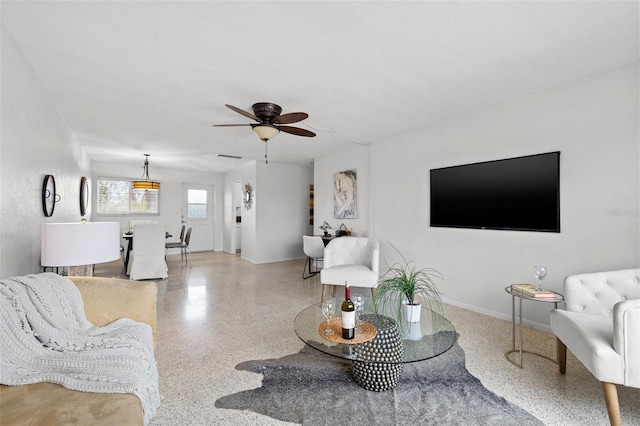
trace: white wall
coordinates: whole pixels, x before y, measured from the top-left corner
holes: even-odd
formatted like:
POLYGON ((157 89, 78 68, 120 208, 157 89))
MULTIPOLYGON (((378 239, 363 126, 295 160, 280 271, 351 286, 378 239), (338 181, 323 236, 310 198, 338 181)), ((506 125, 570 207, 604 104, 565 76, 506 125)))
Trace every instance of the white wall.
POLYGON ((80 179, 83 175, 89 177, 89 161, 83 157, 76 137, 47 96, 41 84, 8 33, 3 26, 1 37, 2 110, 1 114, 0 167, 0 277, 5 277, 40 272, 40 256, 41 224, 45 222, 72 222, 81 220, 79 202, 80 179), (60 202, 56 203, 53 216, 47 219, 42 212, 41 193, 43 179, 46 174, 54 174, 57 190, 61 197, 60 202))
POLYGON ((241 181, 243 189, 245 183, 249 183, 253 187, 255 187, 255 177, 256 169, 255 160, 245 165, 232 170, 225 174, 224 187, 224 223, 225 229, 223 250, 228 253, 235 254, 235 250, 239 245, 242 249, 242 258, 247 254, 253 259, 255 250, 255 222, 254 207, 250 210, 245 209, 244 204, 241 204, 241 242, 233 244, 232 238, 236 227, 236 209, 234 189, 236 183, 241 181))
POLYGON ((318 227, 325 221, 333 227, 329 232, 333 235, 343 222, 346 227, 352 229, 352 236, 369 236, 371 232, 371 214, 370 201, 371 185, 369 175, 369 146, 353 146, 332 155, 314 159, 314 196, 315 200, 313 234, 318 235, 323 233, 318 227), (353 169, 357 169, 357 219, 335 219, 333 197, 334 173, 353 169))
MULTIPOLYGON (((512 283, 533 281, 532 269, 534 264, 545 264, 549 271, 544 286, 561 292, 563 277, 575 273, 633 267, 640 265, 639 230, 639 143, 638 66, 617 70, 465 116, 440 122, 415 133, 400 135, 387 142, 371 145, 370 187, 373 237, 382 242, 381 256, 391 261, 398 260, 391 252, 388 243, 392 243, 419 266, 437 268, 447 279, 439 285, 446 299, 452 303, 500 317, 511 318, 511 300, 503 288, 512 283), (561 234, 550 233, 434 228, 429 227, 429 169, 546 152, 561 150, 561 234)), ((527 320, 543 328, 549 323, 549 307, 527 305, 524 312, 527 320)), ((316 173, 316 181, 330 178, 329 169, 322 174, 316 173)), ((316 206, 328 203, 323 192, 323 203, 316 197, 316 206)), ((317 220, 323 220, 323 214, 317 214, 317 220)), ((533 199, 530 208, 537 208, 533 199)))
POLYGON ((257 162, 256 167, 256 182, 254 186, 255 210, 255 253, 247 253, 245 247, 245 228, 243 215, 242 244, 242 257, 254 263, 264 263, 290 260, 305 257, 302 248, 302 235, 310 233, 311 229, 309 222, 309 186, 313 181, 313 168, 309 166, 304 166, 272 162, 267 163, 257 162))
MULTIPOLYGON (((84 176, 90 177, 91 191, 88 218, 99 221, 120 221, 122 230, 127 229, 132 216, 99 216, 95 214, 97 176, 138 178, 142 174, 141 166, 132 166, 97 162, 93 165, 82 154, 79 142, 48 97, 43 87, 3 27, 2 33, 2 128, 0 150, 0 277, 40 272, 40 235, 42 222, 71 222, 80 220, 79 200, 80 178, 84 176), (41 206, 41 190, 43 177, 47 174, 54 174, 58 191, 62 198, 57 204, 52 218, 44 218, 41 206)), ((154 166, 151 158, 151 176, 162 182, 161 213, 153 219, 167 224, 167 229, 177 235, 181 225, 181 184, 200 182, 214 186, 215 217, 214 250, 222 250, 225 240, 227 215, 231 223, 231 233, 235 230, 235 212, 230 201, 228 216, 225 207, 228 183, 238 180, 254 185, 256 198, 252 211, 243 210, 242 254, 244 258, 255 263, 273 262, 303 257, 300 235, 311 232, 308 223, 309 184, 312 183, 313 171, 310 166, 297 166, 275 163, 255 165, 228 176, 214 173, 166 169, 154 166), (262 201, 260 224, 265 229, 259 234, 256 229, 261 195, 262 201)))
POLYGON ((231 232, 235 232, 235 208, 232 202, 235 182, 249 183, 253 189, 253 204, 251 210, 241 207, 241 258, 256 264, 291 260, 304 257, 301 236, 312 231, 308 223, 309 205, 309 186, 313 181, 313 167, 272 162, 266 163, 259 161, 235 169, 226 173, 225 178, 225 251, 231 253, 231 232))
MULTIPOLYGON (((160 207, 160 214, 151 216, 137 216, 133 215, 121 216, 114 216, 96 215, 97 210, 96 205, 98 199, 94 196, 90 197, 93 210, 92 221, 117 221, 121 223, 121 230, 128 230, 131 219, 149 219, 166 224, 167 231, 173 234, 176 239, 179 235, 182 224, 182 184, 196 183, 213 186, 214 220, 214 251, 222 250, 223 244, 224 220, 224 175, 219 173, 160 168, 153 165, 153 157, 150 161, 150 177, 161 182, 160 207)), ((142 174, 142 166, 144 159, 141 154, 140 165, 135 166, 101 162, 93 162, 92 167, 92 177, 91 194, 97 194, 97 177, 134 178, 139 178, 142 174)))

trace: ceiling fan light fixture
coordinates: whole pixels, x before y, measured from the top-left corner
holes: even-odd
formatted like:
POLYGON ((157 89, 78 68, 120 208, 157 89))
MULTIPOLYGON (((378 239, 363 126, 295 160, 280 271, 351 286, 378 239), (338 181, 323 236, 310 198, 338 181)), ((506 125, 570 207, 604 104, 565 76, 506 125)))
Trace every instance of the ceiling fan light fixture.
POLYGON ((264 124, 252 124, 251 126, 254 132, 258 135, 260 139, 266 142, 272 138, 280 132, 278 128, 272 125, 262 123, 264 124))
POLYGON ((144 165, 144 170, 142 178, 139 180, 133 180, 132 185, 134 190, 151 190, 155 191, 160 190, 160 182, 152 181, 149 177, 148 169, 149 167, 149 162, 148 160, 149 154, 144 154, 145 158, 144 165))
POLYGON ((265 144, 265 162, 268 163, 267 152, 267 142, 281 131, 290 134, 299 136, 312 137, 317 136, 313 132, 300 128, 287 125, 299 122, 308 118, 308 114, 303 112, 294 112, 281 115, 282 108, 276 104, 265 102, 257 103, 252 106, 253 114, 228 104, 224 105, 237 113, 258 122, 258 124, 226 124, 214 125, 214 127, 246 126, 250 126, 253 130, 265 144))

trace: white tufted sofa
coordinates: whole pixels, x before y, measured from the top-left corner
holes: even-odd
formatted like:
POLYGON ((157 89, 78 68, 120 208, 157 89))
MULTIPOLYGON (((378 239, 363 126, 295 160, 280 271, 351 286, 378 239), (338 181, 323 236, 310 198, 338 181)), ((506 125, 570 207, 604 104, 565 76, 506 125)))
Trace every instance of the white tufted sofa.
POLYGON ((640 268, 581 274, 566 277, 564 283, 565 310, 552 310, 551 315, 551 328, 557 338, 557 347, 560 372, 564 374, 566 370, 566 351, 567 347, 603 385, 604 394, 611 425, 620 425, 621 421, 616 388, 617 384, 640 388, 640 268))

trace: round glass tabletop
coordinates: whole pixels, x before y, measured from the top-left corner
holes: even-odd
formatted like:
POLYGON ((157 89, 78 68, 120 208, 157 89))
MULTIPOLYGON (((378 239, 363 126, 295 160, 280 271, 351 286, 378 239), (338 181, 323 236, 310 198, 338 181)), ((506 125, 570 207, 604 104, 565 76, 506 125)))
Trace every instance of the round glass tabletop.
MULTIPOLYGON (((403 357, 401 361, 388 361, 388 363, 408 363, 432 358, 442 354, 451 348, 457 340, 457 333, 450 321, 435 312, 422 308, 420 323, 411 323, 405 322, 399 326, 403 351, 403 357)), ((327 320, 323 317, 320 304, 315 304, 306 308, 297 315, 294 321, 294 329, 299 338, 308 345, 318 350, 331 355, 349 360, 365 362, 375 362, 359 356, 362 352, 357 350, 357 346, 366 344, 350 344, 340 343, 325 339, 318 331, 321 324, 327 320)), ((374 319, 378 314, 368 312, 362 317, 374 319)), ((379 363, 386 361, 375 360, 379 363)))
MULTIPOLYGON (((555 292, 555 297, 538 297, 526 294, 514 288, 510 284, 510 286, 505 287, 505 291, 510 295, 524 299, 531 300, 538 302, 557 303, 564 301, 564 297, 562 294, 555 292)), ((549 292, 547 289, 545 292, 549 292)))

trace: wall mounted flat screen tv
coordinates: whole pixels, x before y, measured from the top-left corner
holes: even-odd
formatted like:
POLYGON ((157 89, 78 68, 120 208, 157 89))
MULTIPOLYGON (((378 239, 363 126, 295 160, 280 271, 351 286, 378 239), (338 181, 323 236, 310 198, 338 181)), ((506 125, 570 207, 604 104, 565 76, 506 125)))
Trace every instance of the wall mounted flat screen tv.
POLYGON ((546 232, 560 232, 560 201, 559 168, 560 151, 540 154, 436 169, 430 170, 430 226, 437 227, 470 228, 546 232))

